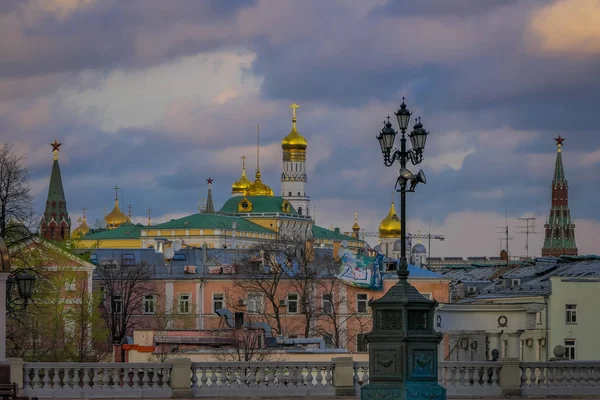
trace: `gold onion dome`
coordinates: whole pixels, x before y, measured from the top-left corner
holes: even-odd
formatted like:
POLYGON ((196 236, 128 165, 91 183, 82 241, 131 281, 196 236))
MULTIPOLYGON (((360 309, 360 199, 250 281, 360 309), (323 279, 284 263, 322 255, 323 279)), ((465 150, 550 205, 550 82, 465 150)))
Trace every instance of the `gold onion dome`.
POLYGON ((388 215, 382 220, 379 226, 379 234, 381 238, 395 238, 401 236, 401 224, 400 220, 395 211, 394 203, 392 202, 388 215))
POLYGON ((104 217, 104 218, 107 223, 108 227, 113 228, 117 227, 127 222, 130 222, 130 218, 121 211, 119 207, 118 198, 118 190, 119 190, 118 186, 114 186, 115 194, 115 205, 112 211, 104 217))
POLYGON ((260 177, 260 172, 258 169, 255 177, 255 181, 251 183, 245 191, 245 196, 274 196, 274 192, 270 187, 263 183, 260 177))
POLYGON ((243 160, 242 173, 240 179, 233 183, 232 188, 232 193, 239 193, 244 194, 248 188, 249 188, 252 183, 247 177, 246 173, 245 162, 245 156, 243 156, 242 159, 243 160))
POLYGON ((90 229, 88 225, 87 224, 85 216, 81 221, 79 226, 72 232, 72 237, 76 238, 84 236, 88 233, 90 229))
POLYGON ((303 136, 299 134, 296 128, 296 124, 297 120, 296 115, 296 110, 299 106, 295 103, 290 106, 293 110, 292 125, 292 129, 288 135, 283 138, 282 143, 282 149, 285 151, 306 151, 307 147, 307 140, 303 136))

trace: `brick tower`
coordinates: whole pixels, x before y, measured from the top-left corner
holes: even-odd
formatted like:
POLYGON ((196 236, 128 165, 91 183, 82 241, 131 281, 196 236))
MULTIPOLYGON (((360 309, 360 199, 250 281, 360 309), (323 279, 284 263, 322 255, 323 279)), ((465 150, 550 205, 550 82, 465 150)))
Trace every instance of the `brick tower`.
POLYGON ((562 150, 564 138, 560 136, 556 139, 557 151, 554 175, 552 183, 552 204, 549 216, 545 225, 545 238, 542 250, 542 256, 578 255, 578 251, 575 240, 575 225, 572 221, 568 204, 568 184, 565 176, 562 157, 562 150))
POLYGON ((70 238, 71 221, 68 212, 63 188, 61 174, 58 159, 59 147, 62 145, 56 140, 51 145, 53 148, 54 159, 50 179, 48 195, 44 213, 42 219, 40 228, 41 234, 44 238, 57 241, 66 240, 70 238))

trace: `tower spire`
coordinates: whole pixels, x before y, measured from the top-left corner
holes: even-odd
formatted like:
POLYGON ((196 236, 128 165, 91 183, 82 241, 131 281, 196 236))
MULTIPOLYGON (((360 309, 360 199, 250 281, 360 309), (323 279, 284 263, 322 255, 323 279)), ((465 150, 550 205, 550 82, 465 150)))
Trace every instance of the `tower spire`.
POLYGON ((578 251, 575 240, 575 225, 572 221, 568 201, 568 183, 565 176, 562 155, 562 150, 564 139, 560 135, 555 139, 557 148, 554 174, 552 182, 552 202, 548 220, 545 226, 545 238, 542 250, 542 256, 578 255, 578 251))
POLYGON ((257 159, 256 174, 256 178, 260 178, 260 127, 261 126, 257 125, 257 159))
POLYGON ((48 194, 45 209, 40 228, 43 237, 47 239, 59 241, 70 238, 71 221, 68 213, 58 158, 59 149, 62 144, 56 140, 51 144, 53 155, 53 163, 50 178, 48 194))
POLYGON ((150 207, 147 209, 148 215, 148 226, 151 226, 151 214, 152 210, 150 207))
POLYGON ((212 196, 212 191, 211 187, 212 185, 213 179, 209 177, 207 180, 208 187, 208 191, 206 205, 203 212, 206 213, 214 213, 214 208, 212 196))

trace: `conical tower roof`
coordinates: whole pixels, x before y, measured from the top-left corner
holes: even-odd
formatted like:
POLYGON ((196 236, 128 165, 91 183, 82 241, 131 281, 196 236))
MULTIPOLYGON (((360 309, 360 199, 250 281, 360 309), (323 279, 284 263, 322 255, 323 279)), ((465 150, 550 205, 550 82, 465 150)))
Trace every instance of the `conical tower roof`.
POLYGON ((44 213, 41 224, 41 228, 42 236, 51 240, 59 240, 68 239, 70 235, 71 221, 67 209, 67 205, 65 197, 60 168, 58 160, 59 149, 62 144, 56 140, 49 145, 52 145, 54 158, 50 178, 48 194, 44 213))
POLYGON ((208 186, 208 191, 206 205, 204 208, 203 212, 206 213, 215 213, 214 206, 212 195, 212 190, 211 188, 213 180, 212 178, 208 178, 207 180, 208 186))

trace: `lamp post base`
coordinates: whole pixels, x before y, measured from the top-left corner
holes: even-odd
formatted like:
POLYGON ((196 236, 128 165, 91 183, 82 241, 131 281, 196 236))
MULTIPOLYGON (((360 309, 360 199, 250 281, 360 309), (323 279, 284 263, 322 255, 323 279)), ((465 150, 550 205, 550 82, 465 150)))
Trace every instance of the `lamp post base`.
POLYGON ((361 400, 446 400, 446 389, 434 382, 410 382, 405 384, 370 383, 361 389, 361 400))

